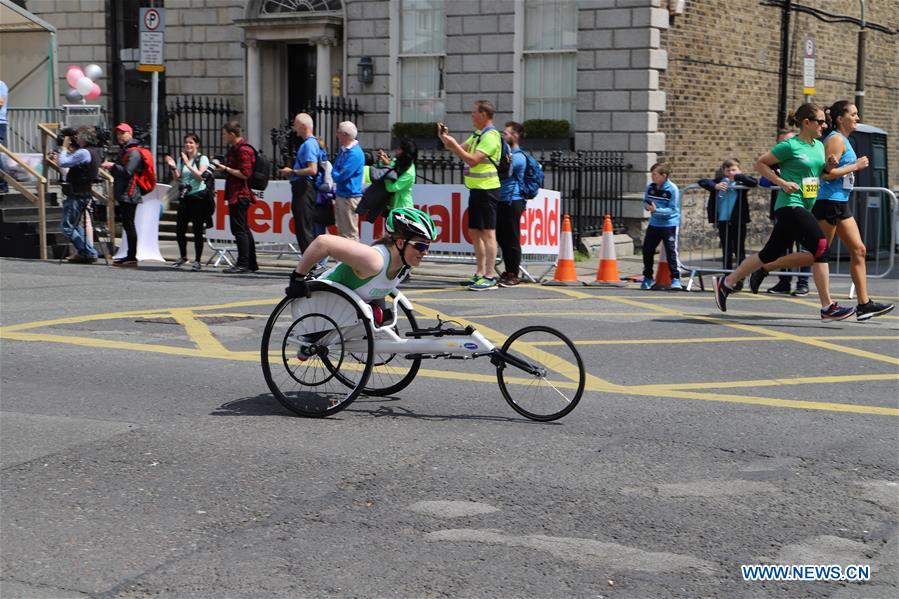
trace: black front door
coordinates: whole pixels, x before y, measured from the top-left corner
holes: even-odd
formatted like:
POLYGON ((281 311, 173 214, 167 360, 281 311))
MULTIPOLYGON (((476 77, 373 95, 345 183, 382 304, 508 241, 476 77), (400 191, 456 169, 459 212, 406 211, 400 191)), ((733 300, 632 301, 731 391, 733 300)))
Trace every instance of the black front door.
POLYGON ((316 101, 316 51, 314 45, 304 44, 289 44, 288 49, 288 99, 290 114, 286 116, 291 120, 295 114, 305 109, 313 107, 316 101))

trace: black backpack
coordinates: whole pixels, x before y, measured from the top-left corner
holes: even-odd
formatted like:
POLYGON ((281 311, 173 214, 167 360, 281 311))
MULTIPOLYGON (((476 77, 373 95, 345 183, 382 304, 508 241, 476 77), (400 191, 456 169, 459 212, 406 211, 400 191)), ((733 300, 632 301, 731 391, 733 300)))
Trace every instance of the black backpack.
POLYGON ((254 151, 254 162, 253 171, 248 179, 248 185, 251 190, 260 191, 264 191, 268 185, 272 169, 272 164, 270 159, 266 157, 262 153, 257 150, 250 144, 244 143, 243 145, 248 147, 254 151))
POLYGON ((481 132, 475 141, 475 151, 482 136, 491 130, 497 131, 500 137, 501 145, 501 153, 499 162, 494 161, 488 154, 487 159, 496 167, 499 178, 507 178, 511 171, 511 148, 505 140, 499 130, 492 126, 481 132))
MULTIPOLYGON (((202 178, 205 185, 204 197, 206 208, 206 213, 205 222, 206 228, 211 228, 213 225, 212 217, 214 213, 216 200, 215 180, 214 170, 211 165, 203 173, 202 178)), ((194 161, 194 166, 198 167, 201 156, 199 154, 194 161)))

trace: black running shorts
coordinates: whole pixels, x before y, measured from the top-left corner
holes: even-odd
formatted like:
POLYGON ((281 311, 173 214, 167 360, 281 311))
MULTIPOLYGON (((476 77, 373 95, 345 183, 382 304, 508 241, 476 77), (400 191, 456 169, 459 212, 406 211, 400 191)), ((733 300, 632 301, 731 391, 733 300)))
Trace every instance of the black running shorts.
POLYGON ((812 214, 819 220, 824 220, 833 225, 837 225, 839 221, 845 220, 853 216, 851 210, 849 201, 841 201, 822 199, 817 199, 813 207, 812 214))
POLYGON ((771 234, 765 246, 759 253, 759 258, 766 264, 772 262, 784 255, 794 242, 798 242, 803 248, 814 256, 816 262, 828 262, 828 247, 826 238, 814 215, 804 208, 796 206, 788 206, 776 210, 774 214, 776 221, 771 234))

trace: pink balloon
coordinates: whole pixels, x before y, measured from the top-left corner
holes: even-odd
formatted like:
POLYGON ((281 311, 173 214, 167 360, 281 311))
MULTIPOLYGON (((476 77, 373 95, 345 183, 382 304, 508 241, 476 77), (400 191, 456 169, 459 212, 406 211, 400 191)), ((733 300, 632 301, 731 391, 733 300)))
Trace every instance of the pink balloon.
POLYGON ((66 79, 70 86, 74 88, 78 80, 79 80, 85 76, 81 68, 76 66, 70 66, 66 74, 66 79))
POLYGON ((84 96, 86 99, 90 99, 92 100, 98 98, 101 94, 101 89, 97 83, 93 83, 92 89, 84 96))

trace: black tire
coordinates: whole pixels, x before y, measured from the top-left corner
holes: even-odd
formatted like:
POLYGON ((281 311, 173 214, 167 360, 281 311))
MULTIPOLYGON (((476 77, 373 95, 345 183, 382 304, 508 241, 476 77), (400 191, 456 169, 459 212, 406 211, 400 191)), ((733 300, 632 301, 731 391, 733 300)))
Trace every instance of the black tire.
POLYGON ((515 411, 531 420, 550 421, 563 417, 574 409, 582 397, 586 379, 584 366, 579 353, 573 343, 562 333, 550 327, 542 326, 529 326, 514 332, 503 344, 501 352, 540 369, 541 375, 530 374, 510 362, 503 362, 497 366, 497 378, 502 395, 515 411))
MULTIPOLYGON (((422 358, 408 358, 404 355, 394 353, 380 354, 375 352, 372 362, 372 371, 363 393, 372 396, 387 396, 396 394, 405 388, 413 381, 419 370, 422 358)), ((397 316, 397 321, 394 331, 401 337, 406 338, 405 334, 418 328, 416 319, 410 309, 394 301, 393 310, 399 309, 397 316)))
POLYGON ((310 298, 285 298, 278 304, 267 321, 261 344, 261 363, 266 383, 277 400, 287 409, 299 415, 309 417, 324 417, 336 413, 350 405, 363 390, 371 372, 371 359, 360 363, 351 353, 357 356, 372 356, 373 340, 370 323, 355 303, 343 292, 324 283, 314 281, 309 283, 310 298))

